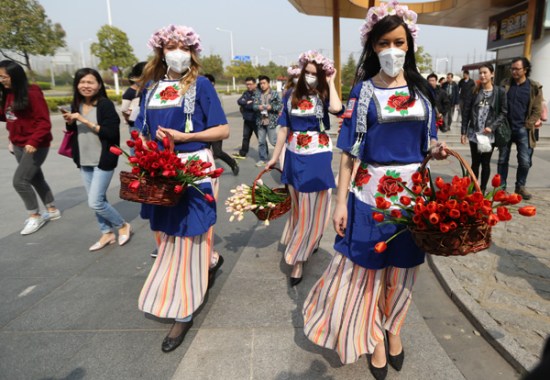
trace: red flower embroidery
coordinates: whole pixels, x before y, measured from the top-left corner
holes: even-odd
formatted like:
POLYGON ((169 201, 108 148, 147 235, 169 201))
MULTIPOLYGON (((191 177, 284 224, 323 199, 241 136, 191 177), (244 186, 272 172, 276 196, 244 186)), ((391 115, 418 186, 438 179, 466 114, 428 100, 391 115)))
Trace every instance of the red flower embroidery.
POLYGON ((400 177, 395 177, 384 175, 380 180, 377 188, 378 192, 388 197, 396 196, 396 195, 404 190, 404 189, 401 183, 402 181, 400 177))
POLYGON ((406 104, 408 103, 410 97, 408 93, 404 92, 400 92, 398 91, 388 99, 388 102, 385 109, 390 113, 397 111, 402 115, 408 114, 408 109, 414 106, 416 100, 413 100, 410 104, 406 104))
POLYGON ((165 101, 177 99, 179 95, 178 91, 172 86, 166 88, 159 93, 161 101, 165 101))
POLYGON ((312 137, 310 136, 306 133, 300 133, 297 137, 297 147, 299 148, 303 148, 301 147, 307 148, 312 140, 312 137))
POLYGON ((328 134, 324 133, 320 133, 318 137, 319 145, 319 147, 328 147, 329 145, 330 140, 328 134))
POLYGON ((298 105, 298 109, 305 111, 313 108, 313 106, 312 102, 308 99, 303 99, 299 101, 298 105))
POLYGON ((290 132, 287 137, 287 144, 290 144, 292 142, 294 135, 292 132, 290 132))
POLYGON ((359 167, 355 177, 354 184, 354 186, 360 189, 370 181, 371 176, 367 169, 367 165, 362 163, 359 167))

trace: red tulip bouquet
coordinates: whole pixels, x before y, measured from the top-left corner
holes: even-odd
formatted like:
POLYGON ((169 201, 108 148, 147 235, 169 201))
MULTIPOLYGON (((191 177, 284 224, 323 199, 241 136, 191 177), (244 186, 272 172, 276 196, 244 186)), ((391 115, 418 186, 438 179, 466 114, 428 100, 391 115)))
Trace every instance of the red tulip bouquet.
MULTIPOLYGON (((417 245, 428 253, 438 255, 463 255, 489 248, 491 227, 499 223, 513 219, 508 207, 518 204, 522 201, 521 195, 515 193, 509 194, 501 188, 501 178, 497 173, 492 180, 493 190, 482 193, 472 172, 469 177, 464 170, 472 171, 457 153, 448 149, 448 153, 458 158, 462 165, 464 177, 454 176, 449 183, 438 177, 433 181, 430 170, 421 166, 417 172, 413 174, 411 186, 398 181, 399 185, 407 193, 397 199, 389 200, 382 196, 376 198, 376 207, 372 217, 379 223, 391 223, 406 226, 390 238, 375 245, 375 252, 380 253, 385 251, 391 240, 404 231, 410 230, 417 245)), ((536 212, 535 206, 525 206, 518 209, 519 214, 525 216, 534 216, 536 212)))
POLYGON ((173 150, 174 145, 172 137, 163 138, 163 150, 161 150, 157 142, 151 141, 143 142, 137 131, 132 131, 131 138, 126 143, 130 148, 134 148, 134 155, 130 155, 119 147, 113 145, 110 149, 111 153, 118 155, 124 154, 128 158, 128 162, 132 169, 131 173, 121 171, 121 187, 120 196, 124 199, 144 203, 170 206, 176 204, 184 190, 189 186, 193 187, 203 195, 207 201, 214 202, 213 196, 202 192, 196 184, 207 177, 218 178, 223 172, 222 168, 211 170, 212 163, 203 161, 196 156, 189 157, 187 161, 182 161, 173 150))

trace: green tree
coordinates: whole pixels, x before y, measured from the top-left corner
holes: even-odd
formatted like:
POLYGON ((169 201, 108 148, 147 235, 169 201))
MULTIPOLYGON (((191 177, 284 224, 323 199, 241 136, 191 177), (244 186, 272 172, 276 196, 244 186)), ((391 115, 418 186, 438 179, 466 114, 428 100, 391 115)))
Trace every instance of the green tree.
POLYGON ((138 60, 134 55, 132 46, 129 43, 126 33, 115 27, 107 25, 103 25, 99 30, 97 34, 98 42, 91 43, 91 52, 100 59, 99 68, 102 69, 108 69, 114 66, 123 69, 128 68, 135 64, 138 60))
POLYGON ((231 77, 233 76, 238 79, 243 80, 247 77, 251 76, 253 77, 257 77, 259 73, 256 67, 255 67, 249 62, 233 61, 231 66, 226 67, 226 76, 231 77))
POLYGON ((430 54, 424 51, 424 49, 422 46, 418 46, 418 50, 415 53, 415 57, 417 65, 418 70, 422 73, 431 72, 432 70, 432 58, 430 54))
POLYGON ((0 12, 0 53, 6 57, 23 65, 31 72, 30 55, 53 55, 57 48, 65 46, 65 32, 59 23, 53 24, 47 16, 43 7, 35 0, 2 0, 2 9, 0 12))
POLYGON ((341 75, 342 85, 347 87, 351 87, 353 83, 355 76, 356 68, 357 64, 352 54, 351 53, 348 57, 346 64, 342 67, 342 71, 341 75))
POLYGON ((206 56, 201 58, 201 72, 210 74, 214 76, 218 81, 224 75, 223 58, 219 55, 212 55, 206 56))
POLYGON ((287 67, 285 66, 278 65, 272 61, 271 61, 266 65, 261 65, 257 67, 257 71, 259 72, 259 75, 264 75, 268 76, 271 80, 271 81, 275 81, 278 77, 287 77, 288 75, 287 71, 287 67))

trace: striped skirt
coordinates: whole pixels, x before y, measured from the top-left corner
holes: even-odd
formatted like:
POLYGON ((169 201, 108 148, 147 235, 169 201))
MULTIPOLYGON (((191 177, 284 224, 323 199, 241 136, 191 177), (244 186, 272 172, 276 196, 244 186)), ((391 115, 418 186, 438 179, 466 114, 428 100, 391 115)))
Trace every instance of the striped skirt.
POLYGON ((331 189, 318 192, 308 193, 301 193, 293 187, 289 186, 292 203, 291 211, 283 232, 281 243, 286 244, 285 258, 286 264, 293 265, 299 262, 305 262, 317 247, 325 229, 330 217, 331 195, 331 189))
MULTIPOLYGON (((161 237, 158 249, 158 255, 141 291, 138 302, 138 309, 161 318, 182 319, 191 315, 202 303, 208 288, 208 271, 214 255, 214 230, 212 225, 207 232, 201 235, 185 237, 171 236, 161 232, 155 232, 161 237)), ((213 195, 217 199, 219 187, 219 178, 212 179, 213 195)), ((215 164, 211 151, 207 150, 208 162, 214 163, 210 170, 215 170, 215 164)))
POLYGON ((343 364, 353 363, 363 354, 371 354, 378 343, 383 341, 386 329, 393 334, 399 334, 411 302, 412 290, 419 266, 407 269, 393 267, 377 270, 367 269, 357 265, 337 252, 328 267, 310 292, 304 304, 303 313, 305 334, 313 343, 326 348, 336 350, 343 364))

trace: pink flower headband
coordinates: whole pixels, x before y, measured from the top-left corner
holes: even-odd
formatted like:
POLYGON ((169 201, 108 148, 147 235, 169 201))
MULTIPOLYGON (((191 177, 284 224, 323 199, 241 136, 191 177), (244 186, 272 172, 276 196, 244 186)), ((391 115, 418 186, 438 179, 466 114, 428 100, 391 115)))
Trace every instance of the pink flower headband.
POLYGON ((303 53, 299 56, 299 60, 300 70, 309 63, 316 63, 322 65, 323 70, 325 71, 328 76, 334 74, 335 70, 333 61, 325 57, 316 51, 315 50, 311 50, 303 53))
POLYGON ((161 48, 170 41, 175 41, 182 42, 186 46, 194 49, 195 52, 199 53, 202 49, 199 35, 190 27, 179 25, 174 25, 172 24, 158 30, 152 35, 147 44, 152 49, 157 48, 161 48))
MULTIPOLYGON (((368 36, 374 25, 384 18, 388 16, 396 15, 402 18, 414 39, 416 40, 419 28, 416 24, 417 20, 417 13, 408 9, 408 6, 399 4, 398 0, 391 0, 386 3, 380 3, 380 6, 369 8, 365 21, 365 22, 360 29, 362 47, 365 46, 368 36)), ((417 47, 415 42, 415 52, 417 47)))
POLYGON ((297 77, 300 75, 301 71, 302 68, 300 66, 296 65, 292 65, 287 68, 287 72, 289 76, 296 77, 297 77))

